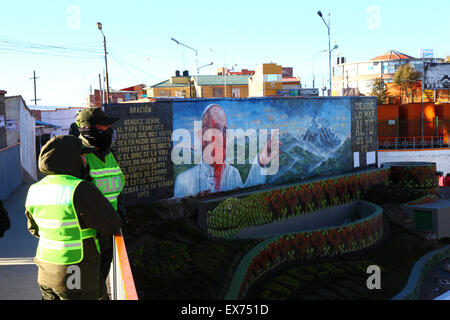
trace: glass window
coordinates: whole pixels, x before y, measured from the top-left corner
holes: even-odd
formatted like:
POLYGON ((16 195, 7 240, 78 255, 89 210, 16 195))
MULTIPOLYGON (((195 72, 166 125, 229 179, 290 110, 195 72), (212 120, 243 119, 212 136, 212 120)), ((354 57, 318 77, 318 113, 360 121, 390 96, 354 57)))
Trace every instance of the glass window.
POLYGON ((385 74, 390 74, 395 73, 396 67, 396 63, 394 62, 383 62, 382 65, 382 73, 385 74))
POLYGON ((159 96, 162 97, 170 97, 171 95, 171 94, 170 90, 165 90, 161 89, 159 92, 159 96))
POLYGON ((267 81, 269 82, 278 81, 278 74, 268 74, 267 77, 267 81))
POLYGON ((213 97, 224 97, 224 89, 222 88, 217 88, 217 87, 213 89, 213 97))
POLYGON ((175 96, 177 97, 181 97, 185 98, 186 97, 186 93, 185 90, 176 90, 175 92, 175 96))
POLYGON ((334 76, 338 77, 341 76, 342 76, 342 66, 336 66, 333 68, 333 72, 334 76))

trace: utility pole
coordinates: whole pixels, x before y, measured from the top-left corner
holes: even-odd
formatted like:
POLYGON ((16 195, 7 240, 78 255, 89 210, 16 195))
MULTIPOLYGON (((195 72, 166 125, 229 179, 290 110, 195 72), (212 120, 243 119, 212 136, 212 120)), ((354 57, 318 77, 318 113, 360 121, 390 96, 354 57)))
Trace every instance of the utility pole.
POLYGON ((101 32, 103 36, 104 48, 105 65, 106 71, 106 102, 108 105, 110 101, 109 88, 109 82, 108 71, 107 58, 106 39, 106 38, 102 30, 102 24, 99 22, 97 22, 97 26, 98 28, 101 32))
MULTIPOLYGON (((103 107, 103 101, 104 103, 103 96, 102 84, 101 79, 101 75, 99 72, 99 79, 100 95, 101 104, 103 107)), ((95 103, 95 98, 94 101, 95 103)))
MULTIPOLYGON (((102 106, 104 102, 105 104, 106 98, 106 93, 107 95, 106 90, 105 92, 107 86, 106 83, 105 69, 103 67, 103 82, 102 99, 102 106)), ((109 94, 108 95, 109 97, 109 94)))
MULTIPOLYGON (((421 130, 422 142, 423 144, 424 134, 424 117, 423 98, 424 84, 425 76, 425 65, 424 54, 422 51, 422 63, 423 69, 422 73, 421 90, 421 130)), ((436 101, 435 99, 434 101, 436 101)))
POLYGON ((328 25, 326 22, 323 18, 322 12, 320 11, 317 12, 317 13, 321 18, 326 26, 328 31, 328 40, 329 64, 329 94, 327 95, 331 96, 332 85, 331 70, 331 46, 330 27, 330 12, 328 15, 328 25))
POLYGON ((34 101, 34 105, 36 105, 37 101, 41 100, 42 99, 37 99, 36 88, 36 79, 40 78, 35 76, 35 71, 33 71, 33 78, 29 78, 34 80, 34 99, 31 99, 31 101, 34 101))

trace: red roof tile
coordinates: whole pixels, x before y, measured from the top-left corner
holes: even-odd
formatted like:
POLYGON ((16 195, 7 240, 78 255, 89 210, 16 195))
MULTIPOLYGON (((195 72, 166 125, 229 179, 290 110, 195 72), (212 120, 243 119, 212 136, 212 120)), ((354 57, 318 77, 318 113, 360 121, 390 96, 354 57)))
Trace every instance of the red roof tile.
POLYGON ((372 58, 371 61, 388 60, 410 59, 414 59, 414 57, 404 54, 394 50, 391 50, 382 55, 372 58))
POLYGON ((296 77, 283 77, 282 80, 282 82, 298 82, 301 80, 296 77))

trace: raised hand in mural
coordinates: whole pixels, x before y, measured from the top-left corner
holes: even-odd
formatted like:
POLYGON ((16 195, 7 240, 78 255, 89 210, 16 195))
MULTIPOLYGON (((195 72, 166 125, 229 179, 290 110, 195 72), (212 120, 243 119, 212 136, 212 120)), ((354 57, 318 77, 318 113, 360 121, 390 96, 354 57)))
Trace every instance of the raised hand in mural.
POLYGON ((266 143, 259 156, 259 163, 262 167, 266 167, 272 160, 273 159, 278 158, 279 154, 279 149, 282 144, 279 138, 279 129, 276 129, 271 132, 271 136, 266 143))

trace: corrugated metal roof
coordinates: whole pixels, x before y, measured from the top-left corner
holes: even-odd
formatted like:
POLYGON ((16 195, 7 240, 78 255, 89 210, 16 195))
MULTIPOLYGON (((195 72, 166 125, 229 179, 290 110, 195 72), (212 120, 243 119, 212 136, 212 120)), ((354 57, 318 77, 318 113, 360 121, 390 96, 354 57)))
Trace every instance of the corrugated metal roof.
POLYGON ((61 126, 59 126, 52 124, 48 123, 38 120, 36 120, 35 123, 36 125, 41 126, 48 126, 57 128, 61 128, 61 126))
POLYGON ((225 85, 225 83, 228 85, 248 85, 248 79, 252 76, 250 75, 230 75, 226 76, 218 75, 201 75, 197 76, 192 76, 192 77, 196 82, 199 86, 216 85, 225 85))
POLYGON ((176 83, 172 83, 170 80, 166 80, 166 81, 161 82, 154 85, 149 88, 153 88, 170 87, 184 87, 189 86, 189 83, 185 84, 176 83))
POLYGON ((61 109, 67 110, 68 109, 84 109, 88 107, 81 107, 63 106, 54 106, 36 105, 29 105, 27 106, 30 110, 41 111, 55 111, 61 109))

